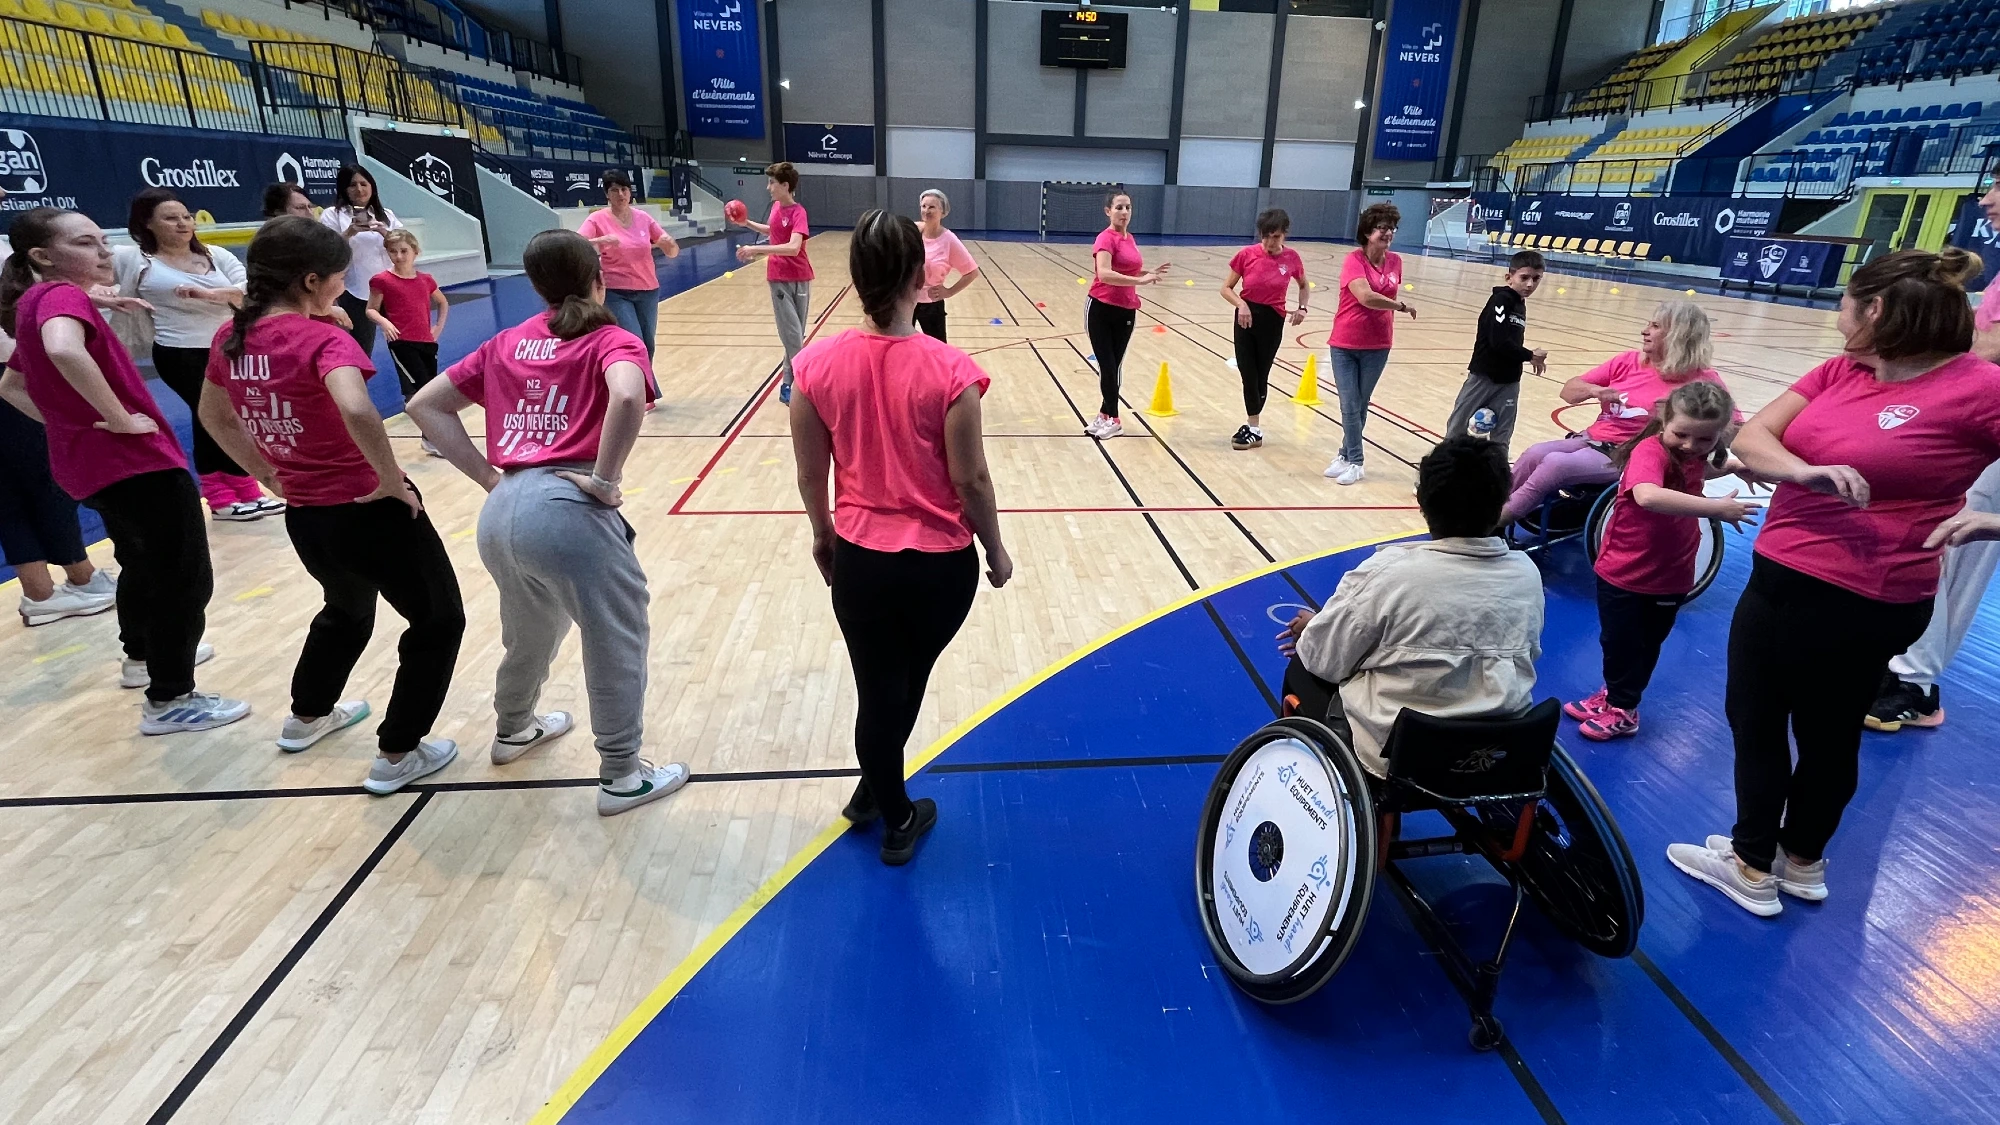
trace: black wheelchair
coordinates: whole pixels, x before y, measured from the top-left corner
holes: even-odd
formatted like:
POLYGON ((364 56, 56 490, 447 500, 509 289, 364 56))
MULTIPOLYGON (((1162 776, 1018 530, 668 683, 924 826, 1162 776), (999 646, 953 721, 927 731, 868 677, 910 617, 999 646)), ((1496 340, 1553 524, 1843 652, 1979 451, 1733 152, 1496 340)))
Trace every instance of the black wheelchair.
POLYGON ((1492 1007, 1524 899, 1531 898, 1558 930, 1601 957, 1624 958, 1635 949, 1644 914, 1643 888, 1632 856, 1605 802, 1555 739, 1561 712, 1552 698, 1514 719, 1444 720, 1404 709, 1386 745, 1387 778, 1369 775, 1345 739, 1326 724, 1297 714, 1278 719, 1244 740, 1224 761, 1203 809, 1195 867, 1199 912, 1217 961, 1236 984, 1257 1000, 1277 1005, 1303 1000, 1325 984, 1353 951, 1366 921, 1380 870, 1466 999, 1472 1021, 1469 1043, 1482 1052, 1500 1045, 1505 1032, 1492 1007), (1482 962, 1468 954, 1399 866, 1403 860, 1458 853, 1479 854, 1513 886, 1514 904, 1494 954, 1482 962), (1438 811, 1453 830, 1449 836, 1404 841, 1400 834, 1403 812, 1438 811))
MULTIPOLYGON (((1613 509, 1620 502, 1615 484, 1584 484, 1561 489, 1546 498, 1538 509, 1526 514, 1502 531, 1512 547, 1533 554, 1578 537, 1583 538, 1590 564, 1596 564, 1613 509)), ((1724 550, 1724 528, 1720 521, 1709 520, 1705 522, 1695 562, 1695 582, 1689 601, 1706 590, 1720 573, 1724 550)))

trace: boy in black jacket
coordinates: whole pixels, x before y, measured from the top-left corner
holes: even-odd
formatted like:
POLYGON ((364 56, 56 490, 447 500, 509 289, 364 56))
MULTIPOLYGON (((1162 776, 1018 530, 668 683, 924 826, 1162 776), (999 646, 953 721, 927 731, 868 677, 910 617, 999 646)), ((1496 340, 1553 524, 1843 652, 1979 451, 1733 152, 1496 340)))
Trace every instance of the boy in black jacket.
POLYGON ((1467 434, 1477 412, 1485 408, 1493 414, 1490 439, 1506 450, 1515 426, 1523 363, 1531 363, 1537 375, 1545 371, 1546 351, 1524 347, 1525 299, 1536 291, 1544 275, 1544 258, 1532 250, 1515 253, 1510 259, 1505 284, 1495 287, 1489 300, 1481 307, 1468 374, 1451 414, 1445 434, 1453 437, 1467 434))

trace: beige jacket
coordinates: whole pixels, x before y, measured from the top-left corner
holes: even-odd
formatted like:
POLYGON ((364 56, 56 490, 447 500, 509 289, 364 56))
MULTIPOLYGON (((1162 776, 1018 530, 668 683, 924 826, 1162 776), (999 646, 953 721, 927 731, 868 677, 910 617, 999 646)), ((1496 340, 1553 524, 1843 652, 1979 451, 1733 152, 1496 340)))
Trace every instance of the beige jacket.
POLYGON ((1315 675, 1337 684, 1362 765, 1379 776, 1387 772, 1382 750, 1394 720, 1405 706, 1438 717, 1471 717, 1518 712, 1532 704, 1545 600, 1539 572, 1532 561, 1496 537, 1459 538, 1386 546, 1344 576, 1332 597, 1306 627, 1296 647, 1302 663, 1315 675))

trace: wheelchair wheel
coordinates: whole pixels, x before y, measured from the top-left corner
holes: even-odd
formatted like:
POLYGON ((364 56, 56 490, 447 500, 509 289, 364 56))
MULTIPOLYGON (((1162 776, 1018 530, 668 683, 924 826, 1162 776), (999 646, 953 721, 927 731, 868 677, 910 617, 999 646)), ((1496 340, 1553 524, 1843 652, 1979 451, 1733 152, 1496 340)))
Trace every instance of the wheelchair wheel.
POLYGON ((1275 721, 1250 736, 1226 758, 1210 790, 1202 816, 1194 864, 1199 913, 1218 963, 1244 991, 1264 1003, 1283 1004, 1307 998, 1333 976, 1357 943, 1372 900, 1378 852, 1377 828, 1368 778, 1350 748, 1328 728, 1312 720, 1294 717, 1275 721))
MULTIPOLYGON (((1719 521, 1709 520, 1705 524, 1695 560, 1695 583, 1687 599, 1692 600, 1706 590, 1715 580, 1720 571, 1724 549, 1724 529, 1719 521)), ((1594 565, 1600 555, 1611 512, 1617 502, 1618 488, 1612 487, 1606 489, 1592 505, 1586 525, 1586 541, 1589 561, 1594 565)))
MULTIPOLYGON (((1510 879, 1518 879, 1546 916, 1565 934, 1601 957, 1627 957, 1636 947, 1644 913, 1643 891, 1635 862, 1609 810, 1596 790, 1559 744, 1552 754, 1545 795, 1540 799, 1527 851, 1518 862, 1507 863, 1489 855, 1510 879)), ((1456 821, 1470 811, 1486 838, 1512 839, 1521 807, 1520 803, 1475 806, 1449 815, 1456 821)))

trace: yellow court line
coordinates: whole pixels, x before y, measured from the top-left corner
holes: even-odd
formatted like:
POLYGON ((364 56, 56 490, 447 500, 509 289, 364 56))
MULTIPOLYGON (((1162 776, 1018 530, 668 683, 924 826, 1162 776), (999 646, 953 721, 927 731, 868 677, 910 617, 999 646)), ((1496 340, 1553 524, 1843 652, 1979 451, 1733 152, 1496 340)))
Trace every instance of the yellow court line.
MULTIPOLYGON (((797 876, 850 828, 848 822, 838 817, 792 857, 704 939, 667 976, 571 1074, 530 1121, 530 1125, 554 1125, 703 967, 797 876)), ((1203 588, 1113 630, 1042 669, 979 710, 906 763, 906 772, 913 776, 979 725, 1041 684, 1100 649, 1168 615, 1232 587, 1310 561, 1407 537, 1413 532, 1404 531, 1356 541, 1334 549, 1267 565, 1213 586, 1203 588)))

